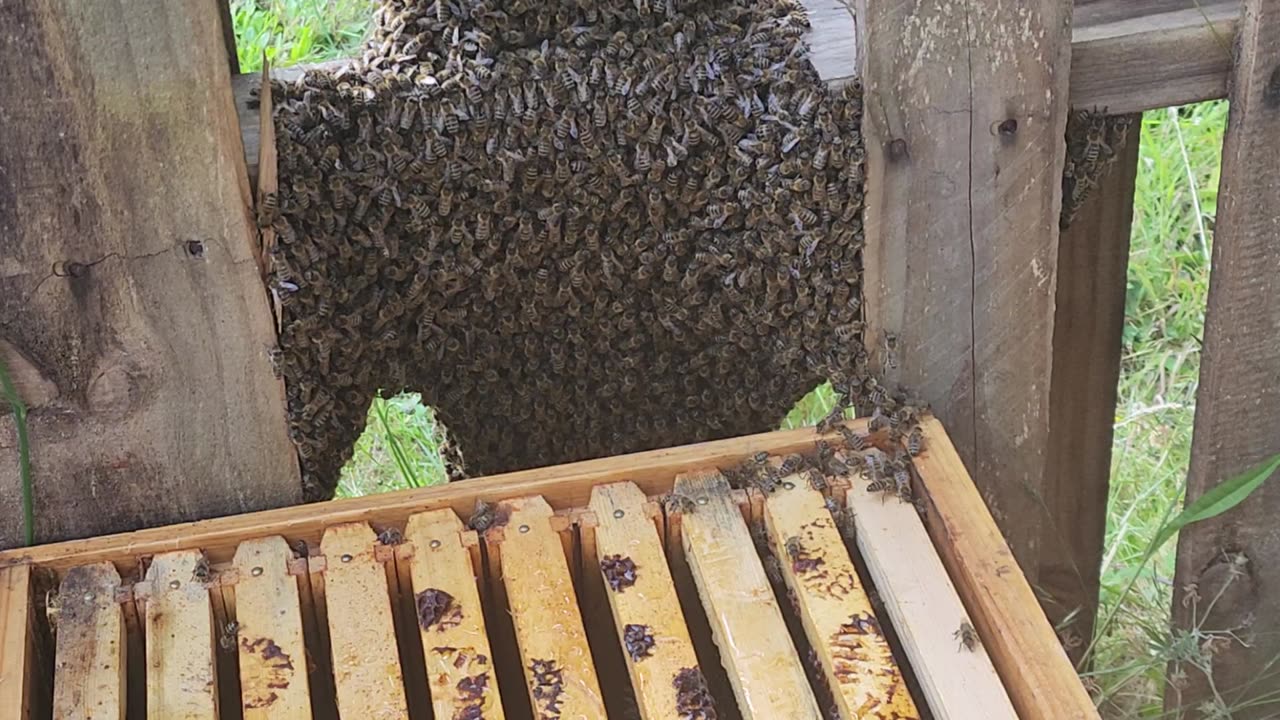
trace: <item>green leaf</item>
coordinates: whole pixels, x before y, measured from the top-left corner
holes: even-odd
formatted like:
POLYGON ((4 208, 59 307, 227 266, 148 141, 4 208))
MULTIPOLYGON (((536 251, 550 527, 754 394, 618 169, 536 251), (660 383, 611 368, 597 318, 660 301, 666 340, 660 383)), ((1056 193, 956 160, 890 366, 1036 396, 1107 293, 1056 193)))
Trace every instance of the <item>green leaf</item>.
POLYGON ((1280 468, 1280 454, 1276 454, 1258 466, 1226 481, 1210 489, 1185 508, 1180 514, 1161 527, 1151 546, 1153 551, 1159 548, 1170 538, 1187 525, 1217 516, 1237 506, 1259 487, 1280 468))

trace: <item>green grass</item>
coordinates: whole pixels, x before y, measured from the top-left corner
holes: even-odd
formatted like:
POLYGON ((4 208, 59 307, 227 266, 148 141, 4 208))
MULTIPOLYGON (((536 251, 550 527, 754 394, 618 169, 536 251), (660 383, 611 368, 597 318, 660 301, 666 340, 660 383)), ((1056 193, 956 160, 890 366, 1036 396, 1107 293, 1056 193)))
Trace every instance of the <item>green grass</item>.
MULTIPOLYGON (((1226 104, 1218 101, 1174 110, 1148 112, 1144 118, 1127 290, 1122 373, 1119 386, 1100 616, 1116 618, 1096 640, 1088 678, 1106 717, 1159 717, 1167 661, 1186 652, 1188 636, 1171 636, 1168 627, 1176 542, 1166 543, 1145 562, 1152 540, 1181 507, 1190 447, 1208 275, 1226 104)), ((275 65, 315 62, 355 53, 367 27, 368 0, 236 0, 232 3, 243 69, 257 69, 264 48, 275 65)), ((338 494, 352 496, 444 481, 440 424, 415 394, 373 401, 367 428, 343 474, 338 494)), ((783 422, 784 428, 810 424, 826 413, 835 397, 826 384, 802 400, 783 422)))
POLYGON ((264 50, 273 67, 325 61, 355 54, 364 38, 369 25, 372 5, 370 0, 232 0, 231 9, 237 40, 237 54, 242 73, 261 71, 264 50))

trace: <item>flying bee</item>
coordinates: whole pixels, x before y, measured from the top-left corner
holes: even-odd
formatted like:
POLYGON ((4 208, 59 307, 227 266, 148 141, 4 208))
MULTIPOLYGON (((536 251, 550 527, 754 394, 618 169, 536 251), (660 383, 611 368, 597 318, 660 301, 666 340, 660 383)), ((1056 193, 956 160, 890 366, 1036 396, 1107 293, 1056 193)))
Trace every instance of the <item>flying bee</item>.
POLYGON ((968 620, 964 620, 953 634, 953 637, 959 642, 960 650, 966 650, 971 652, 975 652, 980 643, 980 639, 976 630, 968 620))

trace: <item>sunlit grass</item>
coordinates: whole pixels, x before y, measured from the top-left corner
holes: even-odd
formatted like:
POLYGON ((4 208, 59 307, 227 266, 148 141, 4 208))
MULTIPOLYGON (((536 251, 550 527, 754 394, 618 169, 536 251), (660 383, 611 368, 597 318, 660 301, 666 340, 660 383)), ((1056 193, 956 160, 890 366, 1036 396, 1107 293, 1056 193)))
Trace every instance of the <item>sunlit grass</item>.
POLYGON ((355 54, 364 39, 371 17, 372 0, 232 0, 231 9, 237 40, 237 55, 242 73, 260 71, 264 50, 273 67, 282 67, 304 63, 319 62, 355 54))

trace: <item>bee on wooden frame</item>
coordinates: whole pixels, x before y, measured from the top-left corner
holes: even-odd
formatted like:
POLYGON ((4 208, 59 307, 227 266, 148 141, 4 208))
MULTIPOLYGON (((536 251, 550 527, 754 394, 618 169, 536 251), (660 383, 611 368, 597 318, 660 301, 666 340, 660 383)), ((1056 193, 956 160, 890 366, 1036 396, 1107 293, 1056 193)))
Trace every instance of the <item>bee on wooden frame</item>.
POLYGON ((968 620, 964 620, 953 634, 953 636, 959 643, 961 650, 966 650, 971 652, 975 651, 980 644, 980 639, 976 630, 968 620))

